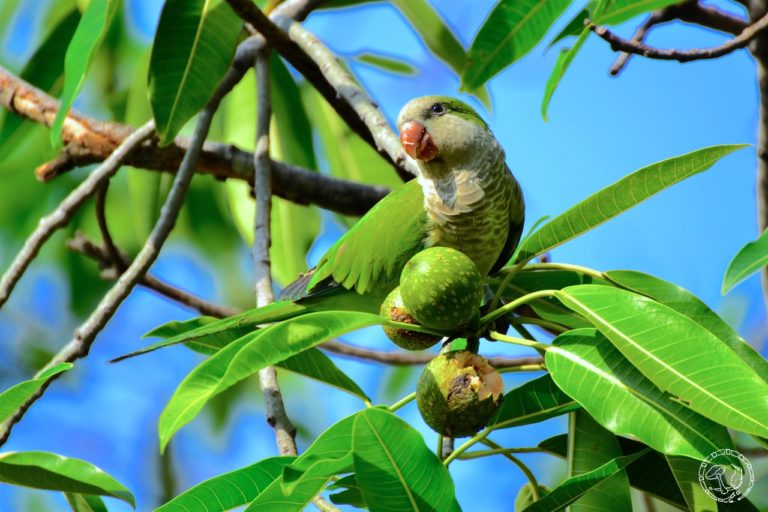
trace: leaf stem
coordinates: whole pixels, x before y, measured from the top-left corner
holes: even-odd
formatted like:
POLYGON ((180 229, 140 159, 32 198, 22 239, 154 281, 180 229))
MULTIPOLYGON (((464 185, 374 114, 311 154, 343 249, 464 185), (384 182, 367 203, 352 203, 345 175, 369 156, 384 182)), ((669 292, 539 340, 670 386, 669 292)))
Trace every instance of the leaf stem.
MULTIPOLYGON (((539 484, 535 476, 528 466, 519 459, 510 453, 500 453, 514 463, 524 474, 530 483, 532 488, 532 493, 535 501, 539 500, 540 498, 539 484)), ((501 446, 489 439, 484 438, 479 441, 495 450, 505 450, 501 446)))
POLYGON ((446 333, 418 325, 408 323, 392 321, 382 317, 381 320, 381 324, 386 326, 415 332, 435 335, 445 337, 446 333))
POLYGON ((477 434, 466 441, 444 460, 443 462, 446 467, 454 460, 460 456, 468 449, 478 442, 480 442, 484 439, 490 434, 491 430, 487 428, 477 434))
POLYGON ((542 327, 558 332, 566 332, 568 329, 562 325, 551 321, 539 318, 523 316, 510 316, 506 318, 512 325, 521 324, 534 325, 542 327))
POLYGON ((548 262, 550 263, 541 263, 531 264, 525 267, 525 270, 537 271, 538 270, 563 270, 576 272, 597 279, 603 280, 607 279, 603 272, 598 271, 584 266, 572 264, 548 262))
POLYGON ((502 374, 506 373, 519 372, 528 372, 541 371, 546 369, 543 364, 533 364, 529 365, 524 365, 516 367, 512 367, 504 368, 497 369, 498 372, 502 374))
POLYGON ((388 408, 390 412, 395 412, 415 399, 417 393, 413 392, 403 398, 397 402, 392 405, 388 408))
POLYGON ((480 320, 480 324, 484 326, 490 322, 521 306, 522 305, 540 298, 546 298, 554 296, 556 290, 548 289, 530 293, 508 303, 484 316, 480 320))
POLYGON ((531 453, 544 452, 540 447, 524 447, 522 448, 496 448, 485 450, 478 450, 462 454, 459 458, 461 460, 467 460, 502 454, 501 455, 516 453, 531 453))
POLYGON ((537 350, 541 350, 545 351, 549 349, 549 345, 535 341, 504 335, 493 330, 490 334, 491 338, 495 340, 500 341, 507 343, 529 347, 537 350))

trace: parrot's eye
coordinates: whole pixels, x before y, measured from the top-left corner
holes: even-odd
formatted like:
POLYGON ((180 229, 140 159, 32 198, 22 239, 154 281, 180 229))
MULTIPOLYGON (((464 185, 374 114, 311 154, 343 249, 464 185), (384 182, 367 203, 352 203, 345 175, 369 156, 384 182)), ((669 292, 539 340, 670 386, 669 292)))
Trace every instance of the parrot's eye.
POLYGON ((433 114, 440 115, 444 114, 446 111, 444 104, 440 103, 434 103, 430 108, 430 109, 433 114))

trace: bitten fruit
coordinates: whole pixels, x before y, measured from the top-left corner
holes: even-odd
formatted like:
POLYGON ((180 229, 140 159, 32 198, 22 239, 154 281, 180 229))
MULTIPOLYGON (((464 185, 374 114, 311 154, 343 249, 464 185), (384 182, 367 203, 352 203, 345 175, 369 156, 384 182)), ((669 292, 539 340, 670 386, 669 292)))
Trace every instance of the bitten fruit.
MULTIPOLYGON (((395 327, 383 326, 383 329, 388 338, 401 348, 414 351, 426 349, 436 344, 441 338, 440 336, 416 332, 395 327)), ((396 287, 386 298, 381 306, 380 312, 381 316, 393 321, 411 324, 419 324, 404 306, 401 295, 400 287, 396 287)))

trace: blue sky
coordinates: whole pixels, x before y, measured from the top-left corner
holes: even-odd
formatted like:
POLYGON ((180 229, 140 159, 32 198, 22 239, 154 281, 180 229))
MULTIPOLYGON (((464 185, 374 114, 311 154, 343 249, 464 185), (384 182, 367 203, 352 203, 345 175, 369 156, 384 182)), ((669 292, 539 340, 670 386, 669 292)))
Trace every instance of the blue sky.
MULTIPOLYGON (((546 123, 539 115, 543 89, 559 50, 540 47, 489 82, 494 110, 484 115, 507 152, 508 162, 525 189, 529 224, 542 215, 556 215, 600 188, 647 164, 713 144, 756 142, 757 97, 754 62, 744 50, 714 61, 679 64, 634 58, 620 76, 612 79, 607 71, 616 56, 603 41, 591 37, 577 57, 554 96, 546 123)), ((51 450, 95 462, 136 492, 142 511, 154 505, 159 492, 155 461, 157 417, 172 391, 199 359, 183 349, 172 349, 118 365, 105 366, 104 360, 135 348, 140 335, 166 320, 190 317, 189 313, 143 290, 132 294, 101 336, 88 359, 54 386, 16 429, 5 450, 51 450)), ((684 286, 732 321, 746 339, 762 348, 766 336, 765 316, 758 278, 752 277, 723 298, 719 290, 724 270, 737 249, 757 236, 755 216, 755 155, 752 147, 725 158, 710 170, 663 193, 592 232, 553 251, 554 261, 581 264, 601 270, 624 268, 645 271, 684 286)), ((431 56, 395 9, 382 3, 361 8, 313 14, 306 25, 342 57, 371 52, 402 58, 420 69, 416 76, 391 75, 362 65, 352 67, 391 121, 409 98, 426 94, 458 95, 458 81, 448 68, 431 56)), ((274 453, 273 439, 255 400, 240 401, 223 433, 214 433, 210 421, 203 417, 180 431, 172 446, 180 488, 186 488, 202 479, 246 465, 274 453)), ((507 461, 466 461, 452 466, 460 501, 470 510, 492 510, 509 504, 524 479, 507 461)), ((306 432, 317 434, 333 421, 356 410, 360 405, 333 390, 295 379, 284 379, 289 413, 306 432)), ((215 300, 224 294, 217 286, 216 271, 184 247, 170 246, 153 271, 170 282, 184 282, 191 291, 215 300)), ((7 308, 19 311, 26 303, 45 313, 61 310, 67 284, 50 269, 36 268, 7 308)), ((466 47, 495 2, 432 0, 466 47)), ((720 44, 723 35, 673 24, 654 30, 648 42, 661 47, 699 47, 720 44)), ((376 366, 342 360, 338 363, 379 400, 393 401, 386 391, 395 378, 376 366)), ((503 433, 496 441, 525 447, 564 430, 563 419, 503 433)), ((127 2, 130 21, 147 42, 157 19, 157 2, 133 0, 127 2)), ((545 483, 554 484, 563 469, 545 456, 527 457, 545 483)), ((26 509, 29 495, 0 485, 0 510, 26 509)), ((369 331, 348 337, 351 342, 389 348, 378 333, 369 331)), ((431 447, 435 436, 421 425, 414 405, 401 410, 403 417, 420 427, 431 447)), ((329 224, 317 246, 326 246, 340 231, 329 224)), ((11 332, 11 315, 0 312, 0 332, 11 332)), ((59 318, 52 326, 68 333, 73 319, 59 318)), ((528 375, 507 377, 508 389, 527 379, 528 375)), ((617 29, 623 35, 631 34, 635 21, 617 29)), ((120 503, 110 503, 110 510, 128 510, 120 503)), ((40 0, 33 8, 45 8, 46 0, 40 0)), ((525 353, 505 348, 504 354, 525 353)), ((24 36, 14 43, 23 48, 24 36)))

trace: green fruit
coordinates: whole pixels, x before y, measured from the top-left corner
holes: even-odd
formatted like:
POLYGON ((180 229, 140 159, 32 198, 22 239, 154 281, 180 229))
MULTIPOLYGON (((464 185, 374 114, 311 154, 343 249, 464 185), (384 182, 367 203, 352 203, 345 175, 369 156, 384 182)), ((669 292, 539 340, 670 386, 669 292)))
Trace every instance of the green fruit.
POLYGON ((460 437, 472 435, 484 427, 494 414, 500 405, 503 397, 503 381, 500 374, 481 356, 467 351, 452 351, 440 355, 427 364, 421 374, 417 384, 416 397, 418 408, 423 419, 433 430, 445 436, 460 437))
POLYGON ((400 285, 403 302, 410 313, 421 325, 442 330, 453 330, 465 326, 477 312, 483 295, 483 278, 474 263, 463 253, 447 247, 432 247, 417 254, 407 262, 401 274, 400 285))
MULTIPOLYGON (((388 338, 400 347, 409 350, 423 350, 436 344, 441 338, 440 336, 416 332, 408 330, 393 327, 383 326, 383 329, 388 338)), ((408 312, 403 304, 399 286, 387 296, 381 306, 380 312, 381 316, 393 321, 417 325, 418 323, 408 312)))

